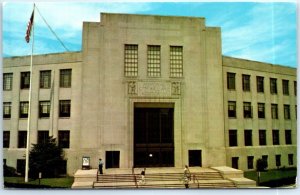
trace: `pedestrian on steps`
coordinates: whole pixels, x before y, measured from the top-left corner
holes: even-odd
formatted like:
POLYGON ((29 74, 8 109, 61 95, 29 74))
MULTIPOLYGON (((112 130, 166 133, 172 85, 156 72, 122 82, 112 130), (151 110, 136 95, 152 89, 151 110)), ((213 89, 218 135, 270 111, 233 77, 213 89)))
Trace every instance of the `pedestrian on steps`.
POLYGON ((189 182, 191 179, 191 174, 187 165, 185 165, 184 171, 183 180, 185 187, 185 188, 189 188, 189 182))
POLYGON ((141 171, 141 180, 138 182, 141 184, 145 184, 146 183, 145 178, 145 172, 146 168, 143 168, 145 169, 141 171))
POLYGON ((99 160, 99 173, 102 174, 103 174, 103 162, 101 158, 99 160))

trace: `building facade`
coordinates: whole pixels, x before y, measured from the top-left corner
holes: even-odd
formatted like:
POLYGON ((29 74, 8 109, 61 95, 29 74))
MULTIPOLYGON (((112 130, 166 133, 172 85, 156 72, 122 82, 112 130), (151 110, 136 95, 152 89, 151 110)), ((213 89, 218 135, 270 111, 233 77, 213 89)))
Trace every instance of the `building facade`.
MULTIPOLYGON (((224 165, 245 170, 254 170, 257 158, 268 159, 268 168, 287 167, 296 167, 296 69, 281 66, 222 56, 221 45, 221 28, 205 27, 205 18, 134 15, 101 13, 101 22, 83 22, 82 52, 39 55, 33 57, 31 114, 30 129, 30 143, 42 142, 48 135, 56 137, 59 145, 64 148, 66 163, 65 172, 72 175, 82 166, 82 157, 86 156, 90 157, 91 167, 96 168, 99 158, 103 158, 105 168, 158 167, 182 167, 186 164, 193 166, 211 167, 224 165)), ((30 80, 30 57, 21 57, 5 58, 3 72, 3 156, 6 164, 15 167, 21 172, 25 163, 24 159, 28 116, 28 100, 30 80)))

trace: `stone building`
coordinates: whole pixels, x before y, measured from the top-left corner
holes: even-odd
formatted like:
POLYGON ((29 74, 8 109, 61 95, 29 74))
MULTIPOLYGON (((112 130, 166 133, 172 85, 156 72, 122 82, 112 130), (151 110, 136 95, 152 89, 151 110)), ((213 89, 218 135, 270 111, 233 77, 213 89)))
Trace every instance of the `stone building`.
MULTIPOLYGON (((103 159, 106 168, 157 167, 182 167, 186 164, 193 166, 211 167, 216 166, 228 166, 244 170, 254 170, 257 158, 267 159, 269 169, 280 167, 296 167, 296 69, 282 66, 222 56, 221 45, 221 29, 217 27, 205 27, 205 18, 119 14, 101 13, 101 22, 83 22, 82 51, 77 52, 37 55, 33 57, 31 117, 30 126, 30 143, 42 142, 48 135, 58 138, 58 144, 64 148, 66 163, 65 172, 71 175, 82 166, 82 157, 90 157, 90 166, 96 169, 99 157, 103 159)), ((15 167, 22 173, 25 162, 26 133, 28 118, 28 102, 30 79, 30 56, 4 58, 3 77, 3 157, 6 164, 15 167)))

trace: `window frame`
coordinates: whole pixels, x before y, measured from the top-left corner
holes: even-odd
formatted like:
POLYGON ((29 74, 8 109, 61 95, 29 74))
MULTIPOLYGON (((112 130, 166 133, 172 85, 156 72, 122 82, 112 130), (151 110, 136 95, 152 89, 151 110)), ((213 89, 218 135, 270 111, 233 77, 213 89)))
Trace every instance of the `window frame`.
POLYGON ((182 78, 183 76, 183 46, 170 46, 170 77, 178 78, 182 78))
POLYGON ((9 148, 10 146, 10 131, 5 131, 4 129, 3 134, 3 148, 9 148))
POLYGON ((264 129, 259 129, 259 145, 262 146, 266 146, 267 144, 267 137, 266 130, 264 129))
POLYGON ((25 90, 30 88, 30 78, 31 74, 30 76, 30 71, 25 71, 27 72, 21 72, 20 75, 21 73, 20 84, 20 89, 22 90, 26 89, 25 90))
POLYGON ((10 102, 3 102, 3 119, 10 119, 11 117, 11 111, 12 103, 10 102))
POLYGON ((19 131, 18 132, 18 148, 26 148, 27 144, 27 131, 23 131, 21 130, 19 131))
POLYGON ((273 129, 272 132, 272 137, 273 145, 280 145, 280 133, 278 129, 273 129))
POLYGON ((228 117, 231 118, 236 118, 237 117, 236 112, 236 101, 228 101, 228 117), (233 109, 231 109, 232 106, 233 109))
POLYGON ((290 109, 290 105, 284 104, 284 119, 286 120, 290 120, 291 118, 290 109))
POLYGON ((13 82, 13 73, 3 73, 3 91, 10 91, 12 90, 13 82))
POLYGON ((253 117, 252 112, 253 114, 252 110, 252 107, 251 102, 243 102, 243 115, 245 119, 249 119, 253 117))
POLYGON ((39 101, 39 118, 48 118, 50 117, 51 107, 51 102, 49 101, 39 101), (47 112, 43 112, 46 108, 47 112))
POLYGON ((49 131, 47 130, 38 130, 37 133, 37 143, 40 144, 45 144, 49 138, 50 137, 49 135, 49 131))
POLYGON ((71 88, 72 86, 72 69, 68 68, 70 69, 60 69, 60 88, 71 88))
POLYGON ((150 77, 161 77, 161 46, 159 45, 148 45, 147 48, 147 76, 150 77))
POLYGON ((278 115, 278 104, 271 104, 271 118, 274 119, 278 119, 279 118, 278 115))
POLYGON ((260 76, 258 76, 256 77, 257 85, 257 92, 260 93, 264 93, 264 77, 260 76))
POLYGON ((244 145, 247 146, 253 146, 252 130, 248 129, 245 129, 244 132, 244 145))
POLYGON ((71 100, 59 100, 59 117, 62 118, 70 118, 71 116, 71 100))
POLYGON ((39 87, 42 89, 47 89, 51 88, 51 70, 41 70, 40 73, 40 83, 39 87))
POLYGON ((229 139, 229 147, 237 147, 238 145, 238 133, 236 129, 231 129, 228 131, 229 139))
POLYGON ((270 93, 275 95, 276 94, 278 93, 277 88, 277 79, 275 78, 270 78, 270 93))
POLYGON ((19 118, 28 118, 29 110, 29 102, 27 101, 21 101, 20 103, 19 110, 20 108, 19 113, 19 118))
POLYGON ((242 87, 244 92, 250 92, 251 90, 251 86, 250 75, 242 74, 242 87))
POLYGON ((256 104, 259 106, 257 108, 258 112, 258 118, 261 119, 265 119, 265 103, 260 103, 256 104))
POLYGON ((127 77, 137 77, 138 75, 138 45, 136 44, 125 44, 124 47, 124 76, 127 77))
POLYGON ((59 130, 58 133, 58 146, 64 149, 66 149, 70 148, 70 130, 59 130))
POLYGON ((285 132, 285 144, 288 145, 292 145, 292 131, 290 129, 286 129, 285 132))
POLYGON ((236 90, 235 79, 236 74, 237 73, 227 72, 227 89, 230 90, 236 90))

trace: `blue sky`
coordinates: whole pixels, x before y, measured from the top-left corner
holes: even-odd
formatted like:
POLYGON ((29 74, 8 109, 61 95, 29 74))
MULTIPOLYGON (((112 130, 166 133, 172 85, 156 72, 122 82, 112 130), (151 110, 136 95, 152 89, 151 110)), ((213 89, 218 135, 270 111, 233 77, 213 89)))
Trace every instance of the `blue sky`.
MULTIPOLYGON (((78 3, 61 3, 55 2, 43 3, 41 2, 36 4, 43 16, 67 47, 71 51, 81 51, 82 25, 82 21, 100 21, 100 12, 127 13, 182 16, 205 17, 207 26, 214 26, 221 27, 222 33, 222 51, 223 55, 275 64, 279 64, 293 67, 297 67, 296 22, 296 3, 288 2, 283 3, 275 2, 268 3, 264 2, 243 2, 239 3, 229 2, 214 3, 194 2, 190 3, 174 2, 144 2, 138 3, 128 2, 110 3, 106 2, 78 3)), ((3 7, 2 29, 3 57, 30 55, 31 51, 31 45, 26 43, 24 38, 27 24, 32 11, 32 3, 21 3, 14 2, 10 3, 6 3, 3 7)), ((50 31, 40 17, 36 12, 35 19, 35 44, 34 53, 39 54, 64 52, 64 49, 50 31)))

